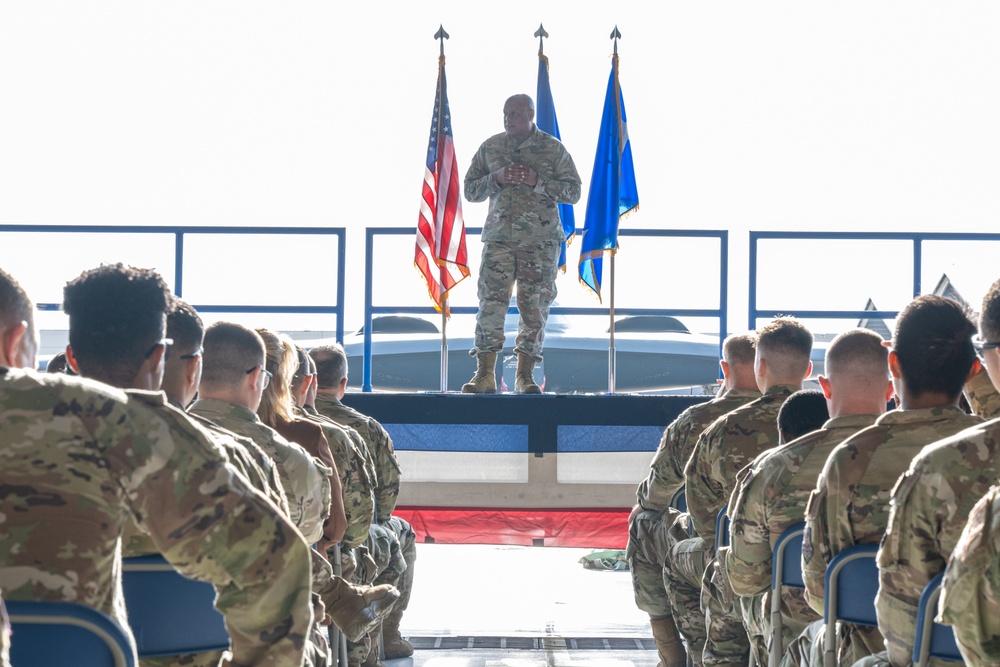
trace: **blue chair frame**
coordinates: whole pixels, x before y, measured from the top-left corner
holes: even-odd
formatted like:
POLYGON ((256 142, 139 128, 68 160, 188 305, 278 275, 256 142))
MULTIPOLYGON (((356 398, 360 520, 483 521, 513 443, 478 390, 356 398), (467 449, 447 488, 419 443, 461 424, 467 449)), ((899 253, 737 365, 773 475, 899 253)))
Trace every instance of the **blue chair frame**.
POLYGON ((17 667, 49 667, 55 665, 72 665, 76 667, 136 667, 135 650, 127 633, 120 625, 104 613, 87 606, 66 602, 6 600, 5 604, 11 623, 12 634, 10 652, 11 664, 17 667))
POLYGON ((824 580, 824 620, 826 625, 824 639, 824 667, 837 667, 837 621, 866 626, 877 627, 875 599, 879 586, 878 571, 875 559, 879 544, 864 544, 847 548, 836 555, 828 565, 824 580))
POLYGON ((672 495, 669 506, 683 513, 687 512, 687 508, 685 488, 687 487, 682 486, 672 495))
POLYGON ((805 589, 801 565, 801 555, 805 523, 800 522, 789 527, 780 535, 775 544, 772 562, 772 575, 770 609, 770 617, 772 626, 771 649, 769 656, 769 667, 778 667, 782 657, 781 652, 774 648, 782 646, 782 631, 783 627, 781 590, 782 586, 801 589, 805 589))
POLYGON ((719 510, 716 518, 715 529, 715 550, 725 547, 730 546, 730 520, 727 513, 728 507, 728 503, 719 510))
POLYGON ((138 654, 140 658, 176 655, 228 649, 230 645, 229 637, 223 617, 214 607, 216 592, 212 584, 189 579, 176 570, 160 555, 123 558, 123 587, 130 625, 138 647, 138 654))
POLYGON ((926 667, 932 657, 943 660, 960 662, 964 661, 956 642, 953 629, 949 626, 934 621, 944 573, 942 572, 933 578, 924 589, 919 600, 913 655, 914 667, 926 667))

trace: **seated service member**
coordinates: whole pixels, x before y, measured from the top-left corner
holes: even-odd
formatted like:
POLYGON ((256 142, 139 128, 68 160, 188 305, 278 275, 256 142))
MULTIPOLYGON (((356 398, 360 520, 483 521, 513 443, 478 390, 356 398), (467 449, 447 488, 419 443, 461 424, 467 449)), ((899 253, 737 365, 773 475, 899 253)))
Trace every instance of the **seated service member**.
POLYGON ((670 502, 676 492, 684 487, 684 467, 701 432, 719 417, 736 408, 760 397, 753 368, 756 334, 731 335, 723 342, 723 356, 720 362, 724 380, 715 399, 686 408, 666 429, 650 465, 650 473, 637 489, 637 502, 629 516, 629 537, 627 555, 637 607, 648 614, 660 661, 666 667, 685 662, 685 652, 680 643, 663 582, 663 565, 667 550, 667 534, 678 513, 670 510, 670 502))
MULTIPOLYGON (((238 587, 243 595, 217 603, 231 634, 232 664, 298 667, 302 663, 304 642, 311 623, 308 547, 294 527, 229 465, 219 460, 214 445, 194 432, 178 432, 161 411, 114 388, 90 379, 18 369, 34 368, 38 343, 31 302, 16 281, 0 270, 0 431, 0 485, 19 490, 0 499, 0 582, 6 599, 70 601, 98 609, 127 629, 121 585, 121 537, 127 521, 136 521, 166 558, 190 577, 214 583, 220 590, 238 587)), ((116 287, 100 290, 105 306, 92 313, 76 311, 72 297, 67 300, 72 342, 84 371, 91 367, 99 341, 74 333, 74 319, 111 317, 111 311, 129 311, 129 329, 114 337, 114 375, 130 383, 156 385, 167 345, 162 336, 169 294, 157 275, 116 265, 95 270, 78 279, 79 289, 111 277, 116 287)))
POLYGON ((975 506, 953 552, 946 569, 939 603, 940 615, 939 621, 952 626, 959 649, 966 663, 973 667, 991 667, 1000 663, 1000 595, 1000 568, 996 567, 1000 559, 1000 487, 994 486, 975 506))
POLYGON ((829 410, 823 391, 803 389, 791 395, 782 406, 778 413, 777 422, 779 434, 779 446, 786 444, 804 435, 820 429, 825 422, 829 420, 829 410))
MULTIPOLYGON (((878 554, 880 585, 876 603, 879 624, 891 664, 904 667, 912 660, 918 602, 924 587, 943 570, 956 545, 967 517, 975 504, 1000 478, 1000 420, 993 420, 926 447, 914 458, 909 468, 893 489, 887 530, 878 554)), ((1000 386, 1000 351, 989 344, 1000 342, 1000 280, 991 286, 983 301, 979 324, 980 337, 984 341, 983 358, 988 377, 1000 386)), ((934 664, 945 662, 932 659, 934 664)))
MULTIPOLYGON (((700 436, 685 470, 685 486, 690 516, 682 515, 680 523, 692 522, 697 536, 689 539, 677 523, 671 531, 669 556, 665 562, 664 577, 673 615, 687 644, 690 656, 696 665, 746 662, 749 646, 749 640, 738 611, 717 607, 713 613, 708 604, 702 606, 702 582, 715 556, 715 521, 719 511, 729 500, 739 471, 763 451, 778 445, 777 414, 784 401, 800 388, 811 369, 812 335, 805 326, 792 318, 781 317, 759 330, 756 346, 754 370, 761 397, 719 418, 700 436)), ((706 591, 705 600, 711 604, 711 595, 706 591)))
POLYGON ((378 543, 387 544, 393 552, 386 562, 386 568, 380 571, 376 582, 393 582, 400 590, 401 598, 394 610, 384 621, 382 629, 385 656, 389 659, 411 656, 413 651, 413 645, 403 638, 399 630, 402 615, 408 605, 412 589, 416 555, 416 538, 412 526, 406 521, 393 515, 399 491, 401 472, 389 434, 377 420, 343 404, 341 400, 345 395, 348 382, 347 356, 341 345, 334 345, 314 347, 309 353, 316 363, 318 391, 315 405, 320 413, 340 424, 354 429, 365 443, 376 465, 376 521, 371 530, 373 553, 378 553, 378 543))
MULTIPOLYGON (((879 417, 873 425, 848 438, 830 453, 807 506, 802 558, 806 600, 817 613, 823 614, 824 576, 829 562, 842 550, 856 544, 877 544, 883 537, 888 521, 890 492, 915 455, 928 444, 981 422, 979 417, 964 413, 958 406, 964 382, 978 369, 972 337, 976 330, 962 306, 946 298, 928 295, 915 298, 899 315, 887 361, 900 407, 879 417)), ((851 665, 861 658, 884 650, 883 638, 878 629, 841 624, 837 659, 839 665, 851 665)))
MULTIPOLYGON (((831 417, 820 428, 762 454, 742 473, 728 510, 731 521, 731 544, 727 559, 727 574, 734 593, 740 597, 747 631, 771 639, 769 590, 772 576, 772 556, 776 540, 788 528, 804 520, 806 503, 830 452, 847 437, 872 424, 884 411, 893 391, 888 378, 887 351, 880 336, 866 329, 855 329, 836 336, 826 351, 824 368, 826 375, 817 377, 831 417)), ((786 587, 782 592, 782 620, 783 646, 769 646, 768 651, 784 651, 789 642, 799 635, 807 624, 822 618, 807 605, 802 590, 786 587)), ((779 414, 779 423, 794 399, 805 392, 798 392, 788 399, 779 414)))

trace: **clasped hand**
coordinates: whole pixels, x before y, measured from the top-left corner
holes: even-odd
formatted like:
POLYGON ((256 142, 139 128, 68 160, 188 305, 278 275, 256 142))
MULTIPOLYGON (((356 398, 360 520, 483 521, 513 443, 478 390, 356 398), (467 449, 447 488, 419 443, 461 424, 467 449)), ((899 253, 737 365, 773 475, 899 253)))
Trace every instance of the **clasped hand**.
POLYGON ((538 174, 529 166, 513 163, 496 172, 495 178, 497 183, 502 186, 525 185, 533 187, 537 184, 538 174))

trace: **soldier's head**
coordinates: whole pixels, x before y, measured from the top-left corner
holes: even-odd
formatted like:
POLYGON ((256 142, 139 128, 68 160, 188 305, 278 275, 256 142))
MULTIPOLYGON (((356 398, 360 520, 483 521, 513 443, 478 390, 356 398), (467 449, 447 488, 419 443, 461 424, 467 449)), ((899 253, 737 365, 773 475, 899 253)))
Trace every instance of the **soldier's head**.
POLYGON ((162 388, 172 402, 181 407, 187 406, 195 397, 198 391, 202 372, 204 327, 203 322, 193 307, 179 298, 175 298, 172 310, 168 313, 166 334, 173 342, 171 353, 164 366, 164 373, 162 388))
POLYGON ((889 368, 903 409, 957 403, 966 379, 979 369, 973 339, 976 329, 969 317, 966 308, 953 300, 933 295, 924 295, 913 300, 898 316, 889 356, 889 368))
POLYGON ((840 334, 830 343, 825 356, 825 375, 819 375, 818 380, 829 405, 830 414, 834 417, 851 415, 872 414, 878 415, 884 412, 893 392, 887 365, 888 351, 879 335, 867 329, 857 328, 840 334))
POLYGON ((0 365, 16 368, 35 368, 39 341, 34 319, 34 306, 26 292, 11 275, 0 269, 0 365))
POLYGON ((348 368, 346 352, 338 342, 333 344, 318 346, 311 349, 310 354, 316 364, 316 378, 319 393, 333 394, 342 399, 345 392, 348 379, 348 368))
POLYGON ((738 389, 753 390, 757 388, 754 370, 755 348, 757 336, 754 331, 741 334, 732 334, 723 341, 723 354, 720 363, 724 378, 723 382, 726 389, 738 389))
POLYGON ((1000 390, 1000 348, 997 347, 1000 342, 1000 279, 991 285, 983 300, 979 322, 979 336, 982 342, 982 352, 983 360, 992 383, 1000 390))
POLYGON ((69 317, 69 343, 67 357, 70 364, 80 374, 120 388, 159 389, 162 378, 164 360, 169 354, 171 341, 165 337, 165 318, 173 298, 163 278, 154 270, 134 268, 120 263, 112 265, 108 264, 86 271, 65 286, 63 310, 69 317))
POLYGON ((244 406, 255 412, 260 404, 262 393, 271 380, 266 367, 264 342, 256 332, 239 324, 228 322, 218 322, 206 328, 203 345, 204 351, 203 369, 199 393, 201 397, 221 400, 244 406))
POLYGON ((292 407, 291 382, 298 364, 294 344, 289 337, 258 327, 257 332, 265 344, 266 354, 266 369, 272 374, 271 382, 264 390, 261 402, 256 411, 263 422, 273 427, 281 420, 288 421, 293 420, 292 407))
POLYGON ((534 127, 534 120, 535 110, 532 98, 525 94, 516 94, 507 99, 503 109, 504 127, 508 135, 514 138, 523 139, 530 135, 534 127))
POLYGON ((800 322, 793 318, 784 316, 777 318, 758 331, 755 360, 755 370, 758 386, 762 392, 775 385, 792 385, 799 386, 811 371, 810 357, 813 341, 812 333, 800 322))
POLYGON ((297 363, 297 368, 291 380, 291 391, 294 404, 301 407, 307 405, 307 396, 315 380, 315 372, 311 369, 315 367, 310 365, 311 360, 305 349, 298 345, 294 346, 297 363))
POLYGON ((822 391, 814 390, 801 390, 788 397, 779 410, 777 421, 781 445, 789 442, 818 429, 830 418, 826 399, 822 391))

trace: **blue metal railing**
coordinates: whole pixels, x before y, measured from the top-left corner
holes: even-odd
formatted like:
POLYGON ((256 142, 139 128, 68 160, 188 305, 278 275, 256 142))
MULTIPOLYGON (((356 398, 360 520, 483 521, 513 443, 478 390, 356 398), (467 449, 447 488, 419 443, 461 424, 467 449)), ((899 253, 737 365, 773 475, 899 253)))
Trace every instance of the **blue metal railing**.
MULTIPOLYGON (((652 230, 624 229, 619 231, 619 236, 691 238, 717 238, 720 242, 720 291, 718 308, 701 309, 615 308, 615 313, 627 316, 644 315, 667 315, 681 317, 710 317, 719 319, 720 347, 728 326, 728 230, 652 230)), ((415 230, 411 227, 394 227, 390 228, 369 228, 366 233, 365 304, 363 392, 372 392, 372 321, 375 314, 433 314, 437 312, 432 305, 422 306, 374 305, 373 300, 373 287, 375 256, 375 236, 414 236, 415 230)), ((549 313, 567 315, 610 315, 610 309, 605 307, 575 308, 571 307, 553 307, 549 313)), ((478 306, 450 306, 451 314, 474 314, 478 312, 478 306)), ((466 227, 467 236, 481 235, 482 227, 466 227)), ((510 307, 508 313, 517 313, 516 307, 510 307)), ((584 230, 577 229, 578 235, 584 230)))
POLYGON ((872 318, 891 319, 896 317, 900 311, 878 310, 859 310, 761 309, 757 307, 759 269, 758 252, 760 242, 769 240, 880 241, 908 241, 912 243, 912 297, 922 295, 923 243, 929 241, 1000 241, 1000 234, 994 233, 905 233, 827 232, 751 232, 749 252, 749 281, 748 326, 751 330, 757 328, 757 320, 761 318, 773 318, 779 315, 789 315, 801 318, 826 318, 831 319, 854 318, 872 318))
MULTIPOLYGON (((279 227, 225 227, 70 225, 0 225, 0 232, 77 234, 168 234, 174 236, 174 261, 175 277, 174 292, 183 298, 184 281, 184 241, 186 236, 213 234, 220 235, 304 235, 335 236, 338 240, 337 276, 334 305, 310 306, 273 305, 192 304, 199 312, 227 313, 278 313, 301 314, 328 314, 336 316, 336 336, 338 341, 343 341, 346 243, 346 230, 341 228, 279 227)), ((57 303, 38 303, 39 310, 58 311, 61 305, 57 303)))

